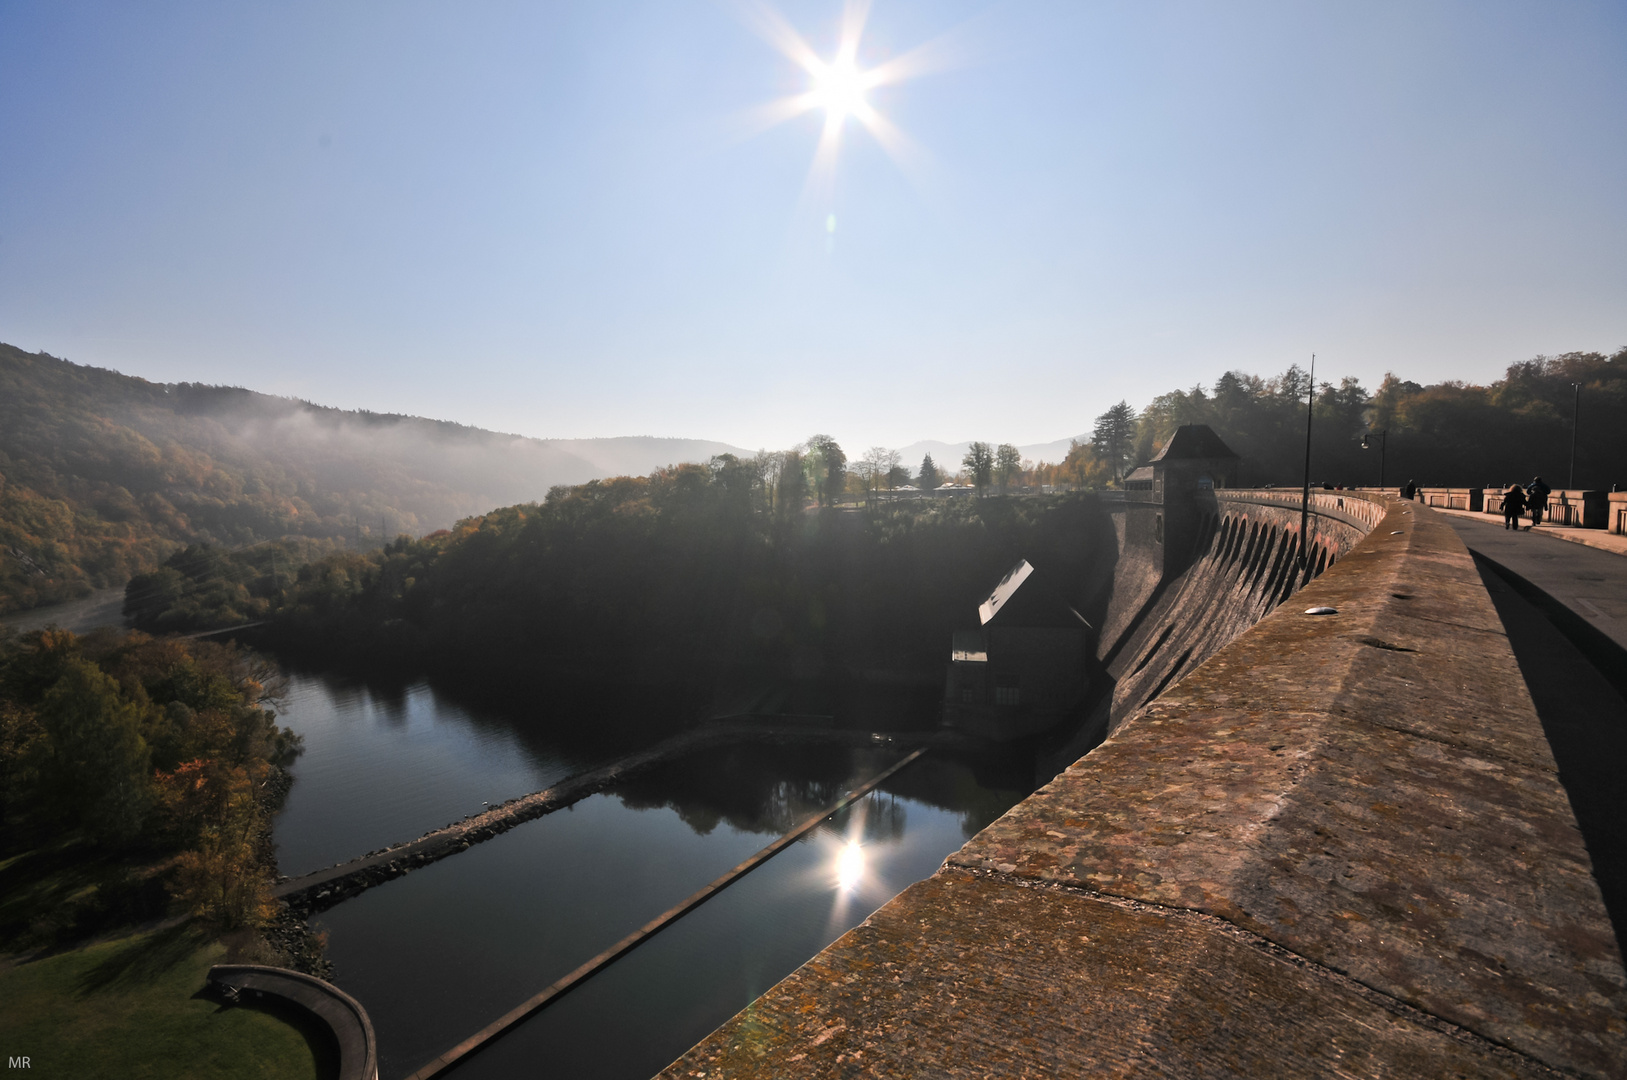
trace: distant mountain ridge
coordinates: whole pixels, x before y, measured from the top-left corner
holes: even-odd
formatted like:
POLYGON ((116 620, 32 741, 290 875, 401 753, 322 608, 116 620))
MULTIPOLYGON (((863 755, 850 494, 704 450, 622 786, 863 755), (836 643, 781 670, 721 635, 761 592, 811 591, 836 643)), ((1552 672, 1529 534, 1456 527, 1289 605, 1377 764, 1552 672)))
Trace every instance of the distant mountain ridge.
POLYGON ((743 459, 754 456, 754 452, 716 441, 680 438, 645 436, 622 436, 605 438, 542 440, 549 445, 570 453, 598 471, 597 476, 645 475, 663 466, 684 462, 703 462, 727 452, 743 459))
POLYGON ((666 465, 750 452, 709 440, 644 437, 548 441, 422 418, 335 409, 234 387, 157 383, 0 344, 0 614, 66 599, 149 570, 180 544, 204 541, 233 547, 292 536, 327 544, 375 544, 398 533, 421 534, 501 506, 542 500, 550 488, 617 474, 645 474, 666 465))

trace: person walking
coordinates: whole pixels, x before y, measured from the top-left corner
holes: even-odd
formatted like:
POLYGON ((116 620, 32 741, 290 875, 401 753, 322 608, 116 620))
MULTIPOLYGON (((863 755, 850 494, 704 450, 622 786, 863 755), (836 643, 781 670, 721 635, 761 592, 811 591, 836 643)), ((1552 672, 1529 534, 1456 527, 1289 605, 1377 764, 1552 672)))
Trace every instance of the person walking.
POLYGON ((1527 489, 1527 502, 1531 515, 1532 527, 1539 525, 1545 515, 1547 504, 1547 499, 1552 489, 1537 475, 1527 489))
POLYGON ((1526 508, 1526 491, 1517 483, 1512 483, 1503 496, 1503 511, 1505 523, 1505 529, 1512 529, 1519 532, 1519 518, 1526 508))

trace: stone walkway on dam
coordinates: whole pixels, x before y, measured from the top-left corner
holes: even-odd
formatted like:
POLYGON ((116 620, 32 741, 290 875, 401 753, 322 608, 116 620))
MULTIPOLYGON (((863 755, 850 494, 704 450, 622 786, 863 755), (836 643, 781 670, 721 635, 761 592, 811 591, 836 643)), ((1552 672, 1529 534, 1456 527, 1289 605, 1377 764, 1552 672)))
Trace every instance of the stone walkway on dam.
POLYGON ((1627 555, 1567 542, 1538 530, 1531 532, 1510 531, 1490 515, 1455 512, 1443 515, 1469 548, 1513 572, 1554 598, 1627 651, 1627 555))
POLYGON ((1546 728, 1515 652, 1536 638, 1513 628, 1446 514, 1388 497, 1384 520, 1336 565, 1130 718, 1098 747, 971 840, 931 878, 911 887, 670 1066, 663 1080, 861 1076, 1014 1077, 1627 1077, 1627 971, 1555 754, 1565 741, 1546 728))
MULTIPOLYGON (((1599 528, 1557 525, 1546 519, 1534 529, 1526 530, 1524 526, 1529 526, 1529 517, 1525 515, 1522 519, 1522 531, 1541 537, 1564 540, 1620 555, 1627 555, 1627 536, 1611 533, 1599 528)), ((1436 512, 1467 520, 1488 523, 1502 529, 1502 519, 1500 515, 1442 507, 1432 507, 1436 512)))

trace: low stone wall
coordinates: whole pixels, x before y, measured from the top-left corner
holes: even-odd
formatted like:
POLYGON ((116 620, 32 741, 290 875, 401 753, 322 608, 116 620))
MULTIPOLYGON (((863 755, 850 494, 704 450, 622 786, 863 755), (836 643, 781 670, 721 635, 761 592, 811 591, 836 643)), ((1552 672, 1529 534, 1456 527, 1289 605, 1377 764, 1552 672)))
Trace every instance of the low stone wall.
POLYGON ((1416 493, 1417 501, 1427 506, 1438 508, 1466 510, 1480 513, 1484 507, 1484 488, 1419 488, 1416 493))
POLYGON ((1564 489, 1552 492, 1549 498, 1547 520, 1556 525, 1575 527, 1605 529, 1608 524, 1608 493, 1601 490, 1564 489))
MULTIPOLYGON (((1609 503, 1610 493, 1598 490, 1564 489, 1552 491, 1547 499, 1545 521, 1550 524, 1569 527, 1606 529, 1611 526, 1609 503)), ((1503 514, 1504 491, 1486 491, 1483 506, 1485 513, 1499 516, 1503 514)), ((1529 516, 1529 509, 1522 516, 1529 516)))
POLYGON ((1555 764, 1504 632, 1467 551, 1448 525, 1418 504, 1388 499, 1377 527, 1314 582, 1151 702, 1093 751, 972 840, 933 877, 910 888, 671 1065, 663 1077, 1003 1076, 1627 1076, 1627 977, 1555 764))
POLYGON ((211 966, 207 980, 215 992, 245 1005, 270 996, 308 1012, 332 1032, 339 1058, 338 1080, 378 1080, 376 1041, 371 1021, 363 1007, 353 998, 328 982, 290 969, 257 965, 226 964, 211 966))
POLYGON ((1627 535, 1627 492, 1608 492, 1607 517, 1608 532, 1619 535, 1627 535))

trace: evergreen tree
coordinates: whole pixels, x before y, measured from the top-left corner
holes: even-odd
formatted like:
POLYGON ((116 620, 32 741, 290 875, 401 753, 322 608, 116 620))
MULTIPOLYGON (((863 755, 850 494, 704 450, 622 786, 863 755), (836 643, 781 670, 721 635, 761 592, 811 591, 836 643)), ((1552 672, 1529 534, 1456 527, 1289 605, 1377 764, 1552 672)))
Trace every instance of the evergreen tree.
POLYGON ((1108 463, 1116 476, 1122 479, 1126 458, 1136 431, 1136 411, 1123 400, 1096 418, 1091 442, 1098 455, 1108 463))
POLYGON ((918 484, 922 489, 929 490, 937 488, 943 481, 942 475, 929 452, 923 458, 918 479, 918 484))

